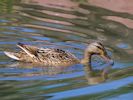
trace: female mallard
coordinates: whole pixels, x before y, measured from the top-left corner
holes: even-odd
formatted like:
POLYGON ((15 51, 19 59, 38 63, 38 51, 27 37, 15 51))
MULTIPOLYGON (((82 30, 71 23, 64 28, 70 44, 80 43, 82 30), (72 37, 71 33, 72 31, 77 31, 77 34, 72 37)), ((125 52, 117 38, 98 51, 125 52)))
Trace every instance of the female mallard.
MULTIPOLYGON (((76 57, 72 54, 63 50, 59 49, 47 48, 40 48, 33 46, 27 45, 20 43, 17 44, 18 47, 22 49, 22 51, 18 52, 15 53, 11 52, 4 51, 5 54, 9 57, 19 61, 30 62, 34 63, 43 64, 45 66, 69 66, 80 63, 87 65, 87 64, 89 65, 91 61, 91 57, 94 53, 95 54, 99 55, 109 61, 110 59, 105 50, 104 46, 99 42, 95 42, 90 44, 89 45, 86 49, 84 53, 84 57, 81 61, 76 57)), ((90 68, 91 70, 91 67, 90 68)))

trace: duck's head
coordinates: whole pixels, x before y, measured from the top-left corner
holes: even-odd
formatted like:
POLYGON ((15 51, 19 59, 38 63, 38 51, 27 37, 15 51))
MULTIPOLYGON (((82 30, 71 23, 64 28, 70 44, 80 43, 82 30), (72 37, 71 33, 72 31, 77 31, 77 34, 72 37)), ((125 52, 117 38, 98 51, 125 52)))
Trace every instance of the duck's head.
POLYGON ((95 43, 91 43, 88 47, 87 46, 86 53, 89 53, 91 55, 95 55, 93 54, 99 55, 106 61, 111 63, 113 65, 114 64, 113 60, 109 57, 103 45, 101 44, 103 43, 97 42, 93 42, 95 43))

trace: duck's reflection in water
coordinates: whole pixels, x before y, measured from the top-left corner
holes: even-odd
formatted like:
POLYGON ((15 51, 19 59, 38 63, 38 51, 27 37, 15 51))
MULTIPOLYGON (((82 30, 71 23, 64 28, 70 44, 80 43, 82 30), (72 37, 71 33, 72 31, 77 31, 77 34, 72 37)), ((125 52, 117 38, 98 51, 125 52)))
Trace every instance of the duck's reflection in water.
POLYGON ((61 73, 65 72, 63 71, 68 67, 61 67, 63 66, 59 67, 50 67, 49 65, 49 67, 38 64, 28 63, 18 62, 14 62, 11 64, 7 65, 8 67, 16 69, 14 68, 22 70, 23 69, 26 69, 24 70, 23 71, 23 72, 24 74, 21 73, 21 76, 32 76, 47 75, 55 75, 61 73), (24 72, 26 70, 30 70, 28 72, 24 72))
POLYGON ((89 85, 101 83, 106 81, 108 78, 109 71, 111 70, 113 64, 108 63, 107 65, 106 63, 106 67, 105 67, 101 70, 92 70, 90 71, 88 66, 84 66, 85 76, 89 85))
MULTIPOLYGON (((23 77, 27 76, 25 77, 34 76, 41 76, 41 75, 43 76, 47 75, 49 76, 53 76, 58 74, 65 73, 67 74, 66 69, 67 71, 68 67, 49 67, 45 66, 41 65, 43 66, 37 64, 29 63, 18 62, 14 62, 11 64, 7 66, 9 67, 16 68, 21 70, 23 71, 21 74, 18 75, 21 77, 23 77), (29 71, 27 71, 28 68, 29 71), (21 69, 26 69, 24 70, 21 69)), ((97 84, 100 83, 105 82, 108 78, 109 71, 111 70, 112 66, 110 63, 103 65, 105 66, 107 67, 105 67, 101 70, 90 70, 88 66, 84 66, 85 75, 85 79, 86 78, 89 85, 97 84)), ((70 73, 70 71, 67 72, 70 73)))

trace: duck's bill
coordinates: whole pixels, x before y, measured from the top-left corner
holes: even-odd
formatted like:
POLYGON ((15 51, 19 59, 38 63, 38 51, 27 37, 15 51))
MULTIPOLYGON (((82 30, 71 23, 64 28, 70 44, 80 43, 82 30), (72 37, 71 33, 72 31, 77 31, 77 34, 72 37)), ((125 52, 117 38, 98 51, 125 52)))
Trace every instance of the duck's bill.
POLYGON ((114 61, 107 55, 106 56, 102 55, 101 57, 108 63, 110 63, 110 65, 114 65, 114 61))

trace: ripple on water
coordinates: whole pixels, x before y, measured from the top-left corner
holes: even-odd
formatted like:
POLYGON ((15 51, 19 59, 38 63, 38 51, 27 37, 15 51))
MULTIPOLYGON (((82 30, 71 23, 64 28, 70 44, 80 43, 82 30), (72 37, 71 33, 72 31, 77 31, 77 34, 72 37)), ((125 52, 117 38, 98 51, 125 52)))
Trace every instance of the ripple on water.
MULTIPOLYGON (((38 100, 60 100, 64 99, 75 100, 82 100, 80 99, 88 100, 88 98, 91 100, 124 100, 126 99, 131 100, 133 93, 132 94, 133 86, 133 77, 132 70, 133 62, 131 62, 131 55, 126 52, 126 50, 132 50, 132 29, 125 27, 122 23, 118 23, 112 19, 110 20, 105 19, 104 16, 108 16, 110 15, 122 17, 132 19, 132 15, 129 14, 116 12, 105 9, 98 7, 81 4, 76 8, 69 8, 60 6, 59 8, 54 5, 47 5, 41 6, 34 4, 33 6, 31 3, 27 4, 25 3, 21 4, 18 0, 19 4, 13 5, 10 0, 10 2, 6 2, 5 5, 9 4, 7 7, 3 8, 0 8, 0 13, 2 9, 6 12, 5 8, 11 7, 9 11, 4 13, 0 19, 0 83, 0 96, 1 100, 38 100), (83 58, 84 51, 87 45, 93 40, 102 40, 105 46, 109 55, 113 59, 115 63, 112 67, 107 64, 100 58, 93 55, 91 64, 92 64, 94 70, 97 70, 97 72, 101 72, 105 68, 110 68, 107 79, 101 83, 97 84, 90 84, 87 79, 92 79, 96 78, 91 74, 87 74, 84 70, 84 66, 80 64, 74 65, 66 68, 62 67, 50 67, 34 66, 33 64, 19 63, 5 56, 3 52, 5 50, 18 51, 17 42, 22 42, 27 44, 34 45, 40 47, 60 48, 75 54, 79 59, 83 58), (54 12, 54 14, 48 13, 50 12, 54 12), (69 9, 69 10, 62 9, 64 8, 69 9), (120 58, 118 62, 117 58, 120 58)), ((29 2, 25 0, 21 0, 21 2, 29 2)), ((81 1, 85 2, 86 0, 81 1)))

